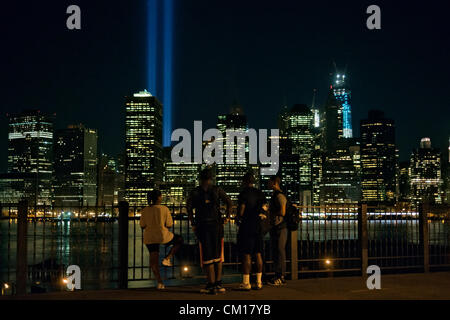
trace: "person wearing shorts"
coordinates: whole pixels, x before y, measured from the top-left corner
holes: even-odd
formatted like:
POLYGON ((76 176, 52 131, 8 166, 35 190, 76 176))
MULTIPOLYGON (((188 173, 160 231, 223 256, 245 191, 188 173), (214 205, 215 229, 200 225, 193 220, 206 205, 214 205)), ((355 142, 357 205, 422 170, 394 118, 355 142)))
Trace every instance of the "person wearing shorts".
POLYGON ((205 269, 207 277, 207 284, 205 288, 200 291, 203 293, 214 294, 218 292, 223 294, 226 290, 222 285, 221 279, 222 275, 222 264, 224 260, 223 246, 224 244, 224 224, 228 222, 231 211, 232 204, 230 199, 222 189, 212 185, 212 172, 208 169, 204 169, 200 174, 200 185, 193 190, 187 200, 187 209, 190 222, 198 240, 200 252, 200 264, 205 269), (222 218, 220 210, 220 200, 226 203, 226 220, 222 218))
POLYGON ((168 208, 161 204, 162 200, 162 195, 159 190, 155 190, 149 193, 148 198, 149 206, 144 208, 141 214, 140 221, 140 225, 143 229, 144 237, 144 243, 148 248, 150 255, 150 265, 157 281, 157 289, 161 290, 165 288, 160 274, 159 265, 159 253, 160 245, 171 246, 172 247, 167 256, 162 261, 163 266, 169 267, 172 266, 172 258, 184 242, 181 236, 174 234, 169 230, 173 225, 173 220, 170 212, 168 208))
POLYGON ((263 262, 262 258, 263 242, 263 238, 261 224, 261 219, 267 217, 263 214, 266 199, 262 191, 254 187, 255 181, 253 174, 248 173, 243 176, 243 188, 238 197, 238 215, 237 219, 239 223, 238 242, 239 251, 242 258, 243 274, 243 280, 239 287, 239 290, 249 291, 252 287, 250 283, 251 262, 253 256, 255 256, 256 272, 256 282, 253 288, 257 290, 262 289, 262 280, 263 262))

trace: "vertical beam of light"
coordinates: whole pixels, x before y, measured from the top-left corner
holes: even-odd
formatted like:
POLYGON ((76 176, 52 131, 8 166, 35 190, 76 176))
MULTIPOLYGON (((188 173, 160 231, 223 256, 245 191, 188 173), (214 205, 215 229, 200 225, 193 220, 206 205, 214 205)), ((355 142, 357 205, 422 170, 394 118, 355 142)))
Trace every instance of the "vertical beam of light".
POLYGON ((164 0, 163 27, 164 33, 163 42, 164 40, 163 48, 164 52, 163 67, 163 130, 163 146, 170 146, 171 142, 172 122, 173 74, 173 30, 174 0, 164 0))
POLYGON ((157 77, 158 73, 157 67, 158 65, 158 0, 148 0, 147 3, 147 88, 149 92, 156 96, 158 95, 157 77))

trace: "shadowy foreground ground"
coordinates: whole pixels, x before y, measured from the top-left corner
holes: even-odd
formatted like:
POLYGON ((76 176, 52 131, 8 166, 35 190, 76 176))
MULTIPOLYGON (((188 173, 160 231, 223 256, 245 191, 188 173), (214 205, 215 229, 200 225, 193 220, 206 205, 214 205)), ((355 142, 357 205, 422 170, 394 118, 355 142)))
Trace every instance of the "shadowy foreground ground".
POLYGON ((226 285, 227 293, 214 296, 199 294, 200 286, 169 287, 164 291, 158 291, 151 289, 108 290, 94 291, 61 292, 9 297, 4 297, 8 299, 31 300, 163 300, 237 300, 241 299, 250 300, 298 300, 321 299, 370 299, 450 299, 450 272, 442 272, 438 273, 391 275, 381 275, 381 290, 368 290, 365 281, 360 277, 309 279, 289 281, 286 286, 279 288, 265 286, 263 290, 259 291, 242 292, 233 290, 238 284, 226 285))

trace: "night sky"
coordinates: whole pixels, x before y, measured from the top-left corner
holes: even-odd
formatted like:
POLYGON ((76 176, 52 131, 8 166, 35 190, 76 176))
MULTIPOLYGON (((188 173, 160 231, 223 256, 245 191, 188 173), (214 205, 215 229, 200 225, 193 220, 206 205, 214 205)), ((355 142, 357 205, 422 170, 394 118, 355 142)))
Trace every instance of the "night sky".
MULTIPOLYGON (((449 136, 450 102, 450 26, 448 19, 450 8, 444 1, 325 1, 175 0, 174 118, 174 128, 192 128, 194 120, 204 120, 204 128, 214 126, 218 114, 227 112, 233 100, 237 99, 242 105, 252 128, 276 128, 276 116, 286 101, 289 106, 298 103, 311 104, 313 88, 318 89, 317 103, 323 106, 330 83, 329 73, 334 71, 332 60, 341 68, 347 67, 347 77, 353 93, 352 107, 354 135, 359 136, 359 121, 366 116, 369 109, 380 109, 396 121, 398 146, 402 160, 406 160, 421 138, 428 135, 436 147, 446 148, 449 136), (382 12, 382 30, 371 31, 366 28, 366 8, 372 4, 380 5, 382 12)), ((114 155, 122 151, 124 144, 124 97, 146 87, 147 72, 146 49, 146 1, 59 1, 19 1, 1 4, 0 17, 2 43, 0 58, 1 67, 0 138, 0 171, 6 171, 7 145, 7 114, 27 109, 39 109, 44 112, 56 113, 56 129, 72 123, 80 123, 99 130, 99 151, 114 155), (66 8, 72 4, 80 5, 82 13, 82 31, 71 31, 66 28, 66 8)))

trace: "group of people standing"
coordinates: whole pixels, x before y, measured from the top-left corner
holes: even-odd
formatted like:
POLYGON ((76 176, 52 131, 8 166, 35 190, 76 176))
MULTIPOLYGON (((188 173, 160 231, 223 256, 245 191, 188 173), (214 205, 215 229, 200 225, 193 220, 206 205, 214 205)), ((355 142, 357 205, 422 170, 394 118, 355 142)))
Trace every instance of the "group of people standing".
MULTIPOLYGON (((250 173, 246 173, 242 180, 243 187, 238 197, 236 222, 239 226, 237 238, 239 252, 242 258, 243 280, 237 289, 246 291, 251 289, 260 290, 263 286, 262 278, 263 270, 263 237, 269 231, 273 253, 273 258, 275 269, 275 277, 268 281, 268 285, 279 286, 286 284, 285 278, 286 266, 286 247, 288 232, 285 216, 286 214, 287 200, 280 187, 281 179, 277 176, 270 177, 269 186, 273 192, 269 202, 263 192, 255 187, 255 177, 250 173), (253 285, 249 282, 252 266, 252 257, 255 257, 256 277, 253 285)), ((187 207, 189 222, 199 242, 200 256, 200 264, 205 269, 207 280, 206 287, 200 292, 210 294, 223 293, 227 290, 222 286, 222 264, 224 260, 224 225, 229 222, 232 210, 232 202, 223 189, 214 185, 212 172, 208 169, 203 169, 199 177, 199 185, 192 191, 187 200, 187 207), (221 204, 225 205, 225 218, 221 212, 221 204)), ((172 266, 172 258, 179 249, 183 243, 182 237, 170 232, 173 222, 169 209, 161 204, 162 196, 160 191, 156 190, 149 194, 149 206, 143 209, 139 223, 144 230, 144 241, 150 253, 150 264, 157 281, 157 289, 164 289, 164 285, 159 272, 159 245, 173 246, 167 255, 162 261, 162 266, 172 266)))

